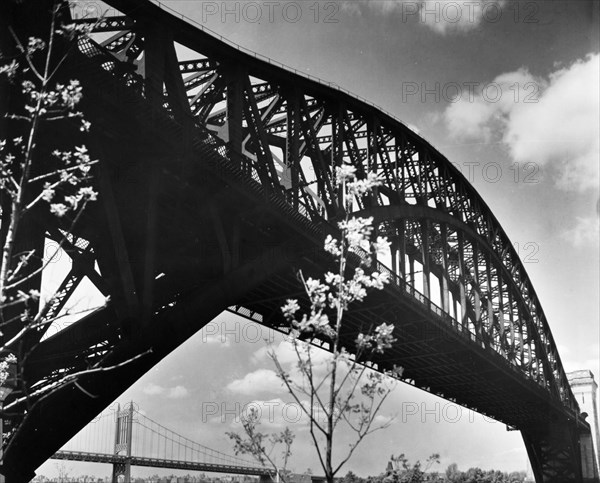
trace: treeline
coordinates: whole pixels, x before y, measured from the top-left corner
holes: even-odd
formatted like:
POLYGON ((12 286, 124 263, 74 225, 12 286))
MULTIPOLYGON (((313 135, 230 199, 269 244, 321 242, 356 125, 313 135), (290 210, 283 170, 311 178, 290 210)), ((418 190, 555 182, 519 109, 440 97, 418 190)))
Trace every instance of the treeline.
POLYGON ((479 468, 471 468, 464 472, 459 470, 455 463, 449 466, 446 470, 441 481, 452 483, 522 483, 526 481, 527 475, 526 471, 518 471, 509 473, 496 470, 483 470, 479 468))
POLYGON ((366 478, 359 477, 350 471, 341 479, 340 483, 468 483, 525 483, 527 475, 525 471, 513 472, 509 473, 496 470, 483 470, 479 468, 471 468, 466 471, 460 471, 455 463, 449 465, 445 471, 438 471, 430 470, 432 466, 439 463, 439 455, 433 455, 424 462, 410 463, 403 454, 397 457, 392 456, 385 472, 379 475, 366 478))

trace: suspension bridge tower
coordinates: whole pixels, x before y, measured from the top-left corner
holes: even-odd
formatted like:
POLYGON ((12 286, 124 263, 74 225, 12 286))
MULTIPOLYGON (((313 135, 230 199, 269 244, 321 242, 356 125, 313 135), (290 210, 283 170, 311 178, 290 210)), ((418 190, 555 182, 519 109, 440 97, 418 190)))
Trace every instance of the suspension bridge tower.
POLYGON ((117 455, 122 454, 126 456, 125 460, 113 464, 112 483, 119 483, 119 477, 123 477, 122 483, 130 483, 131 479, 131 463, 132 441, 133 416, 134 412, 133 401, 122 410, 118 405, 117 412, 115 434, 115 442, 114 453, 117 455))

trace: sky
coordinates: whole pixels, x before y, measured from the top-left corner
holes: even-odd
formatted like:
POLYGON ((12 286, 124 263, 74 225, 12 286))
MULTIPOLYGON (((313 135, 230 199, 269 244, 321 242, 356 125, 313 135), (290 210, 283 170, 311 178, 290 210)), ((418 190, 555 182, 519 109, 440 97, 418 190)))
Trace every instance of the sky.
MULTIPOLYGON (((599 2, 577 1, 403 1, 189 1, 163 1, 169 7, 234 42, 303 72, 337 84, 389 111, 429 141, 465 174, 492 210, 522 258, 546 314, 566 371, 589 369, 600 377, 599 288, 599 150, 600 126, 599 2)), ((288 398, 274 375, 272 363, 266 356, 266 337, 287 362, 289 350, 279 336, 226 312, 171 354, 124 393, 117 401, 133 400, 149 417, 194 440, 229 453, 233 447, 224 432, 239 429, 239 422, 233 414, 254 400, 261 408, 275 408, 264 421, 265 431, 283 428, 288 398)), ((463 471, 472 466, 510 471, 526 469, 527 456, 519 433, 402 383, 398 385, 379 413, 384 417, 396 416, 388 428, 368 438, 344 468, 363 476, 382 473, 391 454, 405 453, 410 460, 423 460, 433 452, 441 454, 440 471, 455 461, 463 471)), ((297 435, 290 467, 299 473, 311 468, 316 475, 321 472, 302 421, 290 424, 297 435)), ((98 467, 72 463, 73 473, 95 472, 98 467)), ((54 461, 43 465, 37 472, 51 476, 57 470, 54 461)), ((346 431, 339 436, 341 444, 349 442, 346 431)), ((98 473, 109 474, 106 466, 98 473)))

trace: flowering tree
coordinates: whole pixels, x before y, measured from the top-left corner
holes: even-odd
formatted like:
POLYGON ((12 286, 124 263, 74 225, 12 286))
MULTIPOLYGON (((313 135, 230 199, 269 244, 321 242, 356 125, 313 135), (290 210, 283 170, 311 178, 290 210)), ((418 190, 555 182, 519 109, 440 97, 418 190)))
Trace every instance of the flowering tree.
POLYGON ((269 434, 263 433, 258 430, 259 416, 256 408, 250 408, 249 414, 241 416, 241 422, 247 438, 246 438, 234 432, 225 433, 234 441, 234 450, 236 454, 252 454, 258 462, 264 466, 268 465, 274 468, 276 476, 285 482, 287 479, 287 467, 289 459, 291 455, 291 448, 295 435, 286 427, 283 432, 269 434), (279 467, 273 453, 280 444, 283 448, 281 452, 282 463, 279 467))
POLYGON ((42 272, 56 257, 89 202, 95 201, 97 194, 91 186, 90 170, 96 161, 92 160, 85 145, 64 149, 48 147, 43 135, 53 124, 60 123, 60 132, 71 139, 84 135, 91 127, 77 107, 83 95, 81 86, 77 80, 59 81, 58 77, 66 55, 57 54, 57 42, 61 43, 61 52, 66 52, 82 31, 77 25, 59 25, 60 10, 67 4, 58 1, 53 4, 49 34, 46 40, 33 37, 22 40, 10 26, 10 36, 14 44, 12 52, 0 52, 0 81, 12 100, 10 107, 7 99, 0 115, 3 128, 0 134, 0 245, 2 249, 0 264, 0 384, 5 383, 9 373, 9 365, 16 365, 16 402, 23 401, 56 387, 70 378, 30 391, 22 375, 24 361, 47 328, 57 320, 57 316, 47 317, 56 295, 51 295, 43 300, 38 289, 42 272), (44 211, 57 218, 57 223, 65 237, 44 260, 43 247, 23 249, 21 243, 25 236, 21 231, 25 223, 32 225, 36 219, 45 216, 44 211))
MULTIPOLYGON (((400 377, 403 369, 395 367, 391 372, 374 372, 363 364, 376 354, 380 354, 391 347, 395 340, 392 334, 395 326, 382 323, 366 333, 359 333, 349 353, 341 338, 345 315, 352 304, 363 301, 369 290, 381 290, 389 280, 387 274, 375 271, 373 261, 377 255, 387 253, 389 242, 383 237, 373 238, 373 218, 350 217, 353 199, 367 195, 381 183, 375 174, 369 173, 365 179, 357 179, 354 166, 345 165, 336 169, 336 181, 344 196, 345 219, 338 224, 341 234, 340 240, 328 235, 323 248, 335 259, 336 273, 326 272, 323 279, 305 278, 302 272, 298 274, 310 303, 310 312, 302 313, 298 300, 291 299, 281 308, 290 328, 288 339, 298 360, 293 372, 286 371, 272 346, 269 353, 278 375, 307 420, 311 437, 327 481, 332 483, 335 476, 349 459, 366 436, 389 425, 390 420, 380 425, 374 420, 382 404, 395 385, 395 380, 387 376, 400 377), (354 440, 345 452, 338 447, 334 456, 334 434, 344 424, 354 435, 354 440), (328 346, 329 352, 324 368, 315 364, 315 341, 324 341, 328 346)), ((261 452, 260 437, 256 434, 255 421, 244 425, 247 439, 228 433, 236 442, 236 452, 253 454, 256 458, 261 452)))

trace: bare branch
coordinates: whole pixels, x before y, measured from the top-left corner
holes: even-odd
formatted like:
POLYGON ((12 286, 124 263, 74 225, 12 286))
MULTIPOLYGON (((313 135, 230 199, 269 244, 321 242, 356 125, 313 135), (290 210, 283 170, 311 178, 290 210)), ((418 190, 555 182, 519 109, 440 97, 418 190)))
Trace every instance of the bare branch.
POLYGON ((8 28, 18 48, 24 56, 31 70, 38 79, 42 82, 44 82, 44 78, 39 72, 33 63, 29 55, 28 51, 24 47, 16 34, 11 25, 8 28))
POLYGON ((51 384, 35 391, 24 397, 15 400, 4 407, 4 411, 8 411, 12 408, 22 403, 35 396, 44 395, 34 403, 34 406, 57 390, 69 383, 74 381, 83 376, 111 371, 122 367, 135 361, 148 354, 152 353, 152 348, 146 351, 120 363, 107 367, 101 367, 84 370, 70 374, 51 384), (53 391, 49 394, 45 394, 48 391, 53 391))

